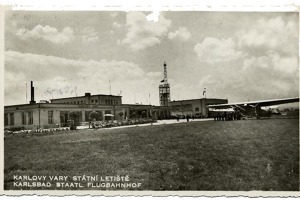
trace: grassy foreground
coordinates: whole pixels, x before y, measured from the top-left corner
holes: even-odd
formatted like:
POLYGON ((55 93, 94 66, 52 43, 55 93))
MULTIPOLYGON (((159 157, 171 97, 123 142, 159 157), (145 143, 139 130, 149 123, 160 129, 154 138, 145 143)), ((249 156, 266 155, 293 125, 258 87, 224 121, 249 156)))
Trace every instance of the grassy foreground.
MULTIPOLYGON (((268 120, 250 120, 217 122, 211 121, 127 128, 121 129, 81 130, 54 135, 19 137, 21 136, 10 136, 5 138, 5 162, 4 181, 5 189, 42 189, 40 188, 13 187, 13 175, 66 175, 70 176, 81 175, 94 175, 105 176, 128 175, 131 182, 142 182, 141 190, 272 190, 276 191, 291 190, 299 190, 299 119, 270 119, 268 120)), ((94 189, 85 187, 75 189, 94 189)), ((60 188, 42 188, 43 189, 62 189, 60 188)))

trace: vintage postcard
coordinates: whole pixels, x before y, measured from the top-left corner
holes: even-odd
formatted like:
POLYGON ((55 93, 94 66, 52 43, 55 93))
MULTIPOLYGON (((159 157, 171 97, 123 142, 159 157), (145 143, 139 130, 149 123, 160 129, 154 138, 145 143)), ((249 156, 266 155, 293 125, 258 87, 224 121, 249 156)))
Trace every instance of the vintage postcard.
POLYGON ((246 12, 186 10, 182 11, 163 10, 155 12, 147 10, 123 10, 65 11, 15 10, 11 9, 2 9, 4 47, 3 80, 2 132, 3 172, 1 193, 7 195, 37 194, 58 195, 141 195, 164 196, 173 195, 188 196, 299 196, 299 15, 298 11, 246 12))

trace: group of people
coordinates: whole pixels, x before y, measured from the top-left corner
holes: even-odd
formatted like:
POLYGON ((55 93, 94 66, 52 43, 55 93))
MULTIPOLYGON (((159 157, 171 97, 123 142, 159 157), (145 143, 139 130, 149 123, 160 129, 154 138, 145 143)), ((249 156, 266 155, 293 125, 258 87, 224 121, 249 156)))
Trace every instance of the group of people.
POLYGON ((216 113, 213 117, 214 117, 214 121, 228 121, 237 120, 241 120, 242 116, 242 114, 238 111, 234 112, 225 113, 227 112, 220 113, 216 113))
MULTIPOLYGON (((193 115, 187 115, 182 117, 184 118, 182 119, 186 119, 187 121, 188 123, 190 119, 194 120, 195 118, 195 116, 193 115)), ((179 121, 180 117, 178 116, 176 116, 177 121, 179 121)))

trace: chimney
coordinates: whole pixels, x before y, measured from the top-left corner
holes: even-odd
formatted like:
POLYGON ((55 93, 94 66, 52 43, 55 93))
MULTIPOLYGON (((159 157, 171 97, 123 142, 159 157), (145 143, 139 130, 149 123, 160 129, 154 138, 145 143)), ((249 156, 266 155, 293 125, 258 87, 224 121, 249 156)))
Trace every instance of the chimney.
POLYGON ((91 93, 85 93, 85 96, 91 96, 91 93))
POLYGON ((33 81, 31 81, 31 99, 30 104, 32 104, 36 103, 34 100, 34 92, 33 81))

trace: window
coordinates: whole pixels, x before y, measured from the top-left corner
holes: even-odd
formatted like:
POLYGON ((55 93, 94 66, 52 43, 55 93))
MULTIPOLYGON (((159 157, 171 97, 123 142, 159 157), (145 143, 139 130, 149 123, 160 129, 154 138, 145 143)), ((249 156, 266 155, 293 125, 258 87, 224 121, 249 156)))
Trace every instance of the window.
POLYGON ((64 123, 64 115, 63 111, 60 111, 60 123, 64 123))
POLYGON ((105 114, 111 114, 113 112, 110 110, 105 110, 105 114))
POLYGON ((32 112, 28 112, 28 125, 32 125, 33 123, 33 113, 32 112))
POLYGON ((60 124, 63 128, 64 127, 67 125, 69 118, 69 111, 60 111, 60 124))
POLYGON ((94 100, 91 100, 91 103, 94 103, 94 100))
POLYGON ((26 113, 24 112, 22 112, 22 125, 26 125, 26 113))
POLYGON ((97 99, 96 98, 95 103, 97 103, 97 99))
POLYGON ((53 111, 48 111, 48 124, 53 124, 53 111))
POLYGON ((196 106, 195 111, 199 111, 199 107, 197 107, 196 106))
POLYGON ((85 121, 89 121, 90 119, 89 120, 89 116, 91 112, 92 111, 84 111, 85 113, 85 121))
POLYGON ((10 113, 10 125, 14 125, 14 113, 10 113))
POLYGON ((8 116, 7 112, 4 116, 4 125, 7 126, 8 126, 8 116))
POLYGON ((116 99, 115 104, 118 105, 118 100, 117 101, 116 99))

